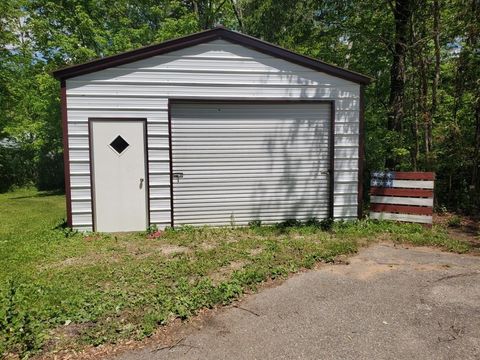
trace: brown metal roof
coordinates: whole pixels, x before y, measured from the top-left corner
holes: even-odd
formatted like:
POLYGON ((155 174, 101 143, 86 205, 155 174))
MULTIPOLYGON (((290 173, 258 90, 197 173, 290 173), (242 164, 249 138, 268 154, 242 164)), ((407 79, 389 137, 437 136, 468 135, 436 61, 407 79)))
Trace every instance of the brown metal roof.
POLYGON ((357 83, 362 84, 368 84, 372 79, 368 76, 317 60, 288 50, 256 38, 233 31, 227 29, 223 27, 218 27, 213 29, 200 32, 194 34, 157 44, 144 47, 134 50, 72 66, 62 68, 53 72, 53 75, 58 79, 62 80, 116 66, 163 54, 195 45, 218 39, 223 39, 255 50, 263 53, 289 61, 297 64, 306 67, 357 83))

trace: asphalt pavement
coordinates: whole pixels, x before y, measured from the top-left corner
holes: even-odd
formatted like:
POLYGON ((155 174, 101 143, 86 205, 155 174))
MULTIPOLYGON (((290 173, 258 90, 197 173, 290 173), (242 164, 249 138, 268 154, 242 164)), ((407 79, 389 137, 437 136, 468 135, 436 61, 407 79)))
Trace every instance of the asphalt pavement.
POLYGON ((211 313, 195 325, 186 325, 172 335, 168 344, 157 343, 138 350, 132 350, 116 357, 117 360, 195 359, 450 359, 480 359, 480 257, 447 253, 432 249, 395 247, 390 244, 381 244, 364 249, 357 255, 348 260, 349 264, 323 266, 318 269, 298 274, 278 286, 264 289, 257 294, 250 295, 234 306, 211 313))

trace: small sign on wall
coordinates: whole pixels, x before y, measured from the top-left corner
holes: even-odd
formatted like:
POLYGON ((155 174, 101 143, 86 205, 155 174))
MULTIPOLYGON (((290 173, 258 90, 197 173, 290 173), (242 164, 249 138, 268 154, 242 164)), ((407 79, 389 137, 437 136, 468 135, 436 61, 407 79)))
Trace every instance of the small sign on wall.
POLYGON ((404 172, 382 171, 373 171, 371 178, 371 186, 370 197, 371 203, 370 214, 370 218, 381 220, 388 220, 412 222, 428 224, 432 224, 434 188, 435 173, 431 172, 404 172))

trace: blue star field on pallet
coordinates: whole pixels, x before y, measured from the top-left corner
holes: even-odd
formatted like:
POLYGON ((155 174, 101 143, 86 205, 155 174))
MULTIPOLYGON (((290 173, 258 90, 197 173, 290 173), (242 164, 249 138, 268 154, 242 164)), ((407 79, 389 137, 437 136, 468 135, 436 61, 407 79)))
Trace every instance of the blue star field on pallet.
POLYGON ((384 187, 389 188, 393 187, 393 181, 395 178, 395 172, 391 171, 373 171, 371 175, 371 186, 376 187, 384 187))

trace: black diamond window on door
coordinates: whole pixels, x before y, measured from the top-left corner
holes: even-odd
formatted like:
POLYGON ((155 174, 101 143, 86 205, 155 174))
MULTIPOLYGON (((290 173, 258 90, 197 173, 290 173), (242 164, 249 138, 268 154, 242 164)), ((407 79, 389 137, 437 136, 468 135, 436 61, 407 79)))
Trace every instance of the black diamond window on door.
POLYGON ((120 154, 130 145, 125 141, 127 140, 123 139, 119 134, 110 144, 110 146, 119 154, 120 154))

